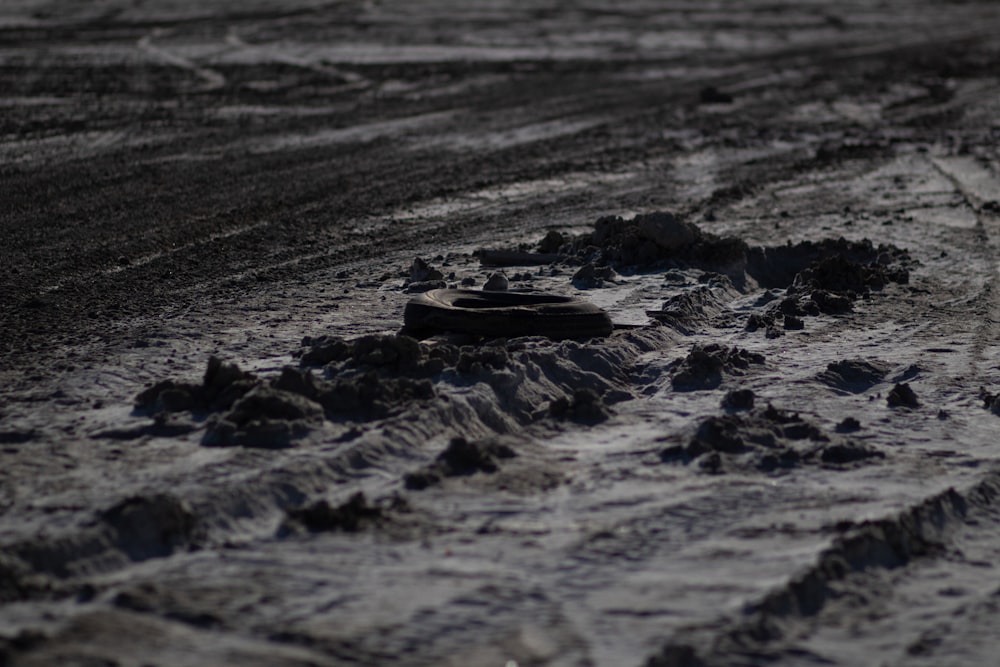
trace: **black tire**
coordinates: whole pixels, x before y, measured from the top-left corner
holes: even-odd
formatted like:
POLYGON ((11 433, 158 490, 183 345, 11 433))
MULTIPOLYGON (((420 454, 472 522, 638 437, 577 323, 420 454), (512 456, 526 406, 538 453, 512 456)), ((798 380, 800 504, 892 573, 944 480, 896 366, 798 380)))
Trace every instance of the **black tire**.
POLYGON ((545 294, 512 292, 494 292, 454 289, 437 289, 418 295, 407 304, 404 313, 405 330, 419 336, 447 331, 499 338, 539 335, 555 339, 578 339, 609 336, 614 328, 606 312, 593 304, 576 298, 545 294))

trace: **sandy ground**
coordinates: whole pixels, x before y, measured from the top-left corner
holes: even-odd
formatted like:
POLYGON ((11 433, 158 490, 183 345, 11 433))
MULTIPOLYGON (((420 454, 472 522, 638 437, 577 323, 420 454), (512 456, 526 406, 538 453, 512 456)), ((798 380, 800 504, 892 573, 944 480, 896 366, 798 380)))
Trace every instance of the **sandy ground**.
POLYGON ((993 2, 387 2, 12 1, 0 7, 0 355, 0 664, 21 665, 931 665, 993 664, 997 650, 1000 545, 998 229, 1000 225, 1000 9, 993 2), (512 287, 581 296, 605 308, 619 327, 610 338, 580 341, 438 337, 418 343, 397 335, 416 281, 485 284, 479 248, 555 252, 559 260, 504 269, 512 287), (642 215, 671 211, 696 240, 669 248, 642 215))

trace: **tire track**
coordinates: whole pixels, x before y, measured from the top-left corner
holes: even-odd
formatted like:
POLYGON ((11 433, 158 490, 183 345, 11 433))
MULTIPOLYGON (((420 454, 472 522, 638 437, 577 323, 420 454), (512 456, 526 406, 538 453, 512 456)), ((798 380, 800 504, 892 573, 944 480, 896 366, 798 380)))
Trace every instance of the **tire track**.
POLYGON ((194 61, 166 48, 158 46, 154 41, 170 33, 167 29, 157 28, 150 33, 140 38, 136 45, 140 51, 169 64, 190 72, 201 79, 204 83, 201 89, 206 92, 218 90, 227 87, 227 80, 225 76, 216 70, 200 65, 194 61))
MULTIPOLYGON (((864 521, 842 530, 814 564, 759 601, 748 605, 742 617, 710 627, 687 627, 657 655, 650 658, 646 667, 715 666, 797 664, 803 659, 831 664, 858 664, 871 658, 872 643, 878 643, 881 654, 894 652, 905 665, 912 656, 947 661, 947 653, 934 657, 944 624, 938 619, 963 616, 966 608, 980 606, 995 596, 993 589, 982 590, 979 583, 1000 554, 1000 471, 993 471, 966 491, 946 490, 890 518, 864 521), (922 605, 923 616, 911 612, 914 604, 922 605), (934 598, 935 589, 954 591, 934 598), (905 631, 900 632, 901 617, 905 619, 905 631), (860 615, 865 621, 851 622, 860 615)), ((976 650, 990 650, 980 643, 976 650)))

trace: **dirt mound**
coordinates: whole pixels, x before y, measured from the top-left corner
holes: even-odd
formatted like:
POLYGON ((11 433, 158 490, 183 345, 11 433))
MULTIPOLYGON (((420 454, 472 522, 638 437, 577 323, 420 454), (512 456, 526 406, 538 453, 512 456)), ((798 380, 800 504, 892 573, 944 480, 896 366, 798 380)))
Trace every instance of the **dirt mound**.
POLYGON ((882 287, 891 282, 906 284, 909 278, 909 267, 914 263, 907 252, 889 244, 875 245, 871 240, 852 241, 839 238, 769 247, 753 247, 748 250, 747 273, 765 288, 786 288, 797 285, 796 291, 821 289, 836 293, 852 291, 857 294, 882 287))
POLYGON ((858 295, 881 288, 891 282, 905 284, 909 278, 909 268, 913 263, 907 252, 886 244, 875 245, 870 240, 850 241, 843 238, 808 241, 780 246, 751 246, 738 237, 715 235, 666 211, 654 211, 626 219, 616 216, 601 217, 594 224, 593 231, 569 238, 551 231, 538 243, 539 257, 553 255, 565 262, 591 267, 575 280, 601 278, 601 271, 613 277, 612 269, 630 272, 677 268, 695 268, 722 273, 741 286, 748 276, 763 288, 789 288, 798 293, 822 290, 837 294, 851 293, 858 295))
POLYGON ((434 463, 418 471, 405 475, 404 480, 405 487, 412 490, 422 490, 439 483, 445 478, 471 475, 479 472, 490 474, 499 471, 499 460, 514 458, 517 454, 511 447, 495 439, 490 439, 474 442, 470 442, 464 438, 453 438, 446 449, 438 456, 434 463))
POLYGON ((167 380, 156 383, 139 394, 135 400, 135 406, 137 411, 149 414, 164 412, 185 412, 206 413, 229 409, 236 401, 258 385, 259 381, 251 374, 240 370, 236 364, 225 362, 213 355, 209 360, 201 385, 167 380))
POLYGON ((749 315, 745 326, 748 331, 763 329, 770 338, 782 335, 785 330, 799 330, 805 328, 803 318, 822 314, 833 315, 850 312, 855 301, 883 288, 890 283, 906 284, 909 280, 909 266, 913 263, 906 251, 887 245, 874 246, 869 240, 854 242, 841 239, 807 242, 775 248, 753 248, 748 257, 747 273, 761 285, 772 288, 785 287, 785 296, 772 302, 763 312, 749 315))
POLYGON ((763 365, 765 360, 764 356, 738 348, 713 343, 708 345, 696 344, 687 356, 673 363, 670 368, 673 374, 671 381, 673 388, 678 391, 689 391, 718 388, 726 376, 742 376, 753 366, 763 365))
POLYGON ((713 416, 701 421, 686 443, 673 445, 662 450, 661 457, 664 461, 696 462, 701 469, 718 474, 730 468, 748 468, 767 472, 807 465, 841 466, 875 458, 883 458, 884 454, 868 446, 837 435, 828 435, 819 427, 798 415, 769 406, 751 412, 713 416))
POLYGON ((304 337, 299 351, 293 355, 299 357, 301 367, 309 367, 337 365, 327 370, 329 375, 344 369, 357 368, 371 369, 390 374, 400 374, 412 377, 426 377, 441 371, 443 365, 432 361, 415 338, 407 336, 381 334, 364 336, 351 340, 336 336, 304 337))
POLYGON ((329 415, 357 416, 384 415, 395 406, 432 397, 444 387, 482 382, 490 386, 498 402, 494 407, 522 421, 537 419, 540 405, 556 401, 554 415, 595 422, 606 416, 605 402, 628 398, 615 385, 626 380, 621 369, 615 369, 607 357, 617 354, 617 346, 605 347, 568 341, 558 343, 541 338, 496 339, 476 345, 457 345, 442 339, 421 343, 405 335, 367 336, 351 341, 333 337, 309 338, 299 356, 303 364, 325 363, 323 373, 328 379, 304 378, 286 369, 277 386, 300 392, 323 405, 329 415))
POLYGON ((596 221, 593 231, 573 238, 561 248, 580 261, 592 263, 598 271, 607 266, 630 272, 672 268, 701 268, 725 274, 735 279, 743 275, 748 247, 742 240, 731 237, 721 237, 702 230, 692 223, 681 221, 670 212, 659 211, 639 215, 627 220, 617 216, 605 216, 596 221))
MULTIPOLYGON (((158 434, 164 432, 168 413, 188 411, 195 420, 208 415, 203 444, 207 446, 239 446, 274 449, 287 447, 323 423, 324 417, 334 420, 368 420, 384 417, 401 406, 436 396, 433 385, 423 377, 443 370, 446 366, 438 358, 425 353, 416 341, 404 336, 369 336, 352 341, 329 337, 320 338, 303 356, 329 360, 328 380, 315 377, 308 369, 285 368, 277 379, 262 380, 214 357, 210 359, 204 382, 199 385, 171 380, 163 381, 144 391, 136 399, 137 410, 154 416, 154 425, 136 432, 158 434)), ((191 425, 172 423, 173 431, 182 432, 191 425)))
POLYGON ((412 378, 405 375, 394 375, 391 371, 366 368, 328 372, 329 380, 317 379, 309 370, 286 368, 274 383, 276 388, 298 394, 322 406, 327 417, 333 421, 367 421, 387 416, 394 410, 412 402, 432 399, 436 394, 433 384, 426 378, 412 378))
POLYGON ((647 315, 658 322, 672 327, 682 333, 689 334, 727 314, 728 303, 739 294, 727 276, 705 272, 701 277, 704 283, 669 297, 658 311, 647 311, 647 315))
POLYGON ((313 532, 343 532, 354 533, 370 528, 378 528, 393 520, 393 514, 410 512, 409 505, 403 497, 395 495, 370 504, 363 492, 358 492, 339 505, 333 506, 325 499, 300 507, 286 510, 287 518, 278 530, 278 536, 283 537, 304 531, 313 532))
POLYGON ((146 390, 135 400, 141 411, 153 414, 153 426, 107 432, 104 437, 131 438, 152 434, 191 432, 206 415, 203 445, 279 449, 289 447, 326 422, 357 423, 388 417, 442 396, 463 395, 458 403, 440 402, 435 418, 443 424, 469 420, 468 409, 488 429, 501 433, 542 418, 568 419, 585 425, 603 421, 610 413, 608 404, 632 397, 622 388, 628 386, 627 364, 622 355, 626 349, 648 345, 644 338, 656 339, 656 333, 635 331, 611 345, 582 344, 571 341, 556 342, 543 338, 496 339, 476 345, 457 345, 447 340, 464 340, 461 336, 420 342, 406 335, 369 335, 350 340, 333 336, 306 338, 297 354, 303 368, 285 367, 277 378, 259 379, 213 357, 202 385, 166 380, 146 390), (308 367, 322 365, 320 375, 308 367))
POLYGON ((294 440, 305 435, 314 427, 322 424, 324 413, 321 405, 299 394, 268 386, 260 386, 248 393, 236 402, 230 410, 220 416, 214 414, 210 419, 202 443, 206 446, 240 446, 256 448, 276 449, 290 446, 294 440))
POLYGON ((657 211, 625 219, 612 215, 598 219, 592 231, 569 239, 550 233, 539 244, 539 248, 558 249, 557 261, 579 266, 571 281, 580 290, 613 284, 617 271, 625 274, 661 270, 700 269, 717 278, 706 286, 670 297, 659 311, 650 311, 646 314, 685 333, 724 309, 725 299, 750 286, 786 290, 783 297, 775 300, 762 312, 750 313, 745 324, 748 331, 763 330, 771 338, 805 328, 804 317, 850 312, 853 302, 892 283, 907 284, 912 260, 907 251, 885 244, 876 245, 869 240, 851 241, 841 238, 776 246, 750 246, 740 238, 716 236, 667 212, 657 211))

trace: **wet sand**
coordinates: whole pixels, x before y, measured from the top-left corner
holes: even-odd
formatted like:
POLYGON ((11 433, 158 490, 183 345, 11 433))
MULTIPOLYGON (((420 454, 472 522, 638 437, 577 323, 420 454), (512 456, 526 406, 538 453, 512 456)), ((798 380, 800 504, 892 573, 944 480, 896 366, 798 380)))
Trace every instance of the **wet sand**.
POLYGON ((647 3, 253 2, 209 7, 181 0, 133 4, 20 1, 0 9, 0 167, 2 178, 0 273, 0 663, 15 665, 507 665, 988 664, 996 652, 998 516, 996 231, 1000 210, 997 107, 1000 11, 990 3, 647 3), (511 288, 582 297, 606 309, 619 328, 608 337, 577 341, 400 336, 406 301, 434 285, 479 287, 502 270, 511 288), (494 266, 480 250, 523 261, 494 266))

